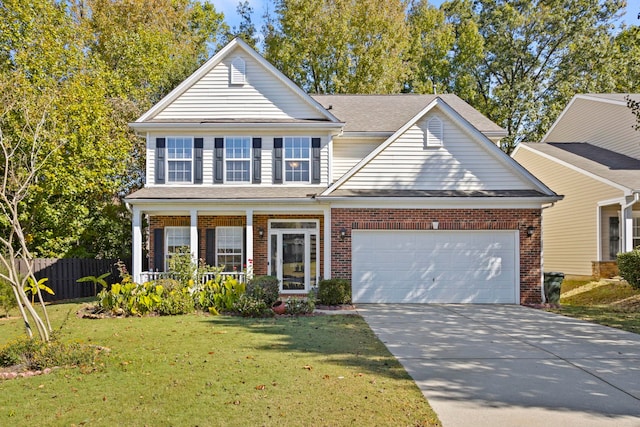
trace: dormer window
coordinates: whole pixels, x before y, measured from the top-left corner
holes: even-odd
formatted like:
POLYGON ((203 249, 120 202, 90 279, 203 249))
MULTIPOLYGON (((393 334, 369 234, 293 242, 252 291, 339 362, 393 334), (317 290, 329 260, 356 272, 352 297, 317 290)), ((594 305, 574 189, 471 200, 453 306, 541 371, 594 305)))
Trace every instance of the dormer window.
POLYGON ((232 61, 230 69, 230 84, 235 85, 242 85, 246 83, 246 72, 245 61, 241 57, 237 57, 232 61))
POLYGON ((424 143, 424 148, 439 147, 443 146, 443 122, 437 117, 433 117, 427 121, 427 130, 424 143))

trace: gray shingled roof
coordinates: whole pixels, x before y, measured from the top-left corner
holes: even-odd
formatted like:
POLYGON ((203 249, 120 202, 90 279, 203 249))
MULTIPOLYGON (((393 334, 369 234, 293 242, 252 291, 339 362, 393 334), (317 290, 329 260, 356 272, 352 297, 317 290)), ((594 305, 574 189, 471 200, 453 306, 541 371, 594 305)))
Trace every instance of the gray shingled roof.
POLYGON ((219 185, 221 186, 159 186, 143 188, 126 197, 127 200, 151 200, 156 199, 163 200, 170 199, 177 200, 186 199, 195 200, 199 199, 213 200, 211 199, 222 200, 227 199, 231 200, 254 199, 308 199, 317 193, 323 192, 324 188, 315 186, 303 187, 293 187, 284 185, 276 186, 260 186, 234 187, 219 185))
POLYGON ((506 131, 487 118, 460 98, 453 94, 431 95, 402 94, 394 95, 312 95, 313 98, 340 120, 345 122, 344 132, 395 132, 438 97, 455 110, 466 120, 483 133, 498 134, 506 135, 506 131))
POLYGON ((523 145, 553 157, 557 159, 573 165, 578 168, 635 191, 640 190, 640 160, 633 158, 602 148, 586 143, 522 143, 523 145))

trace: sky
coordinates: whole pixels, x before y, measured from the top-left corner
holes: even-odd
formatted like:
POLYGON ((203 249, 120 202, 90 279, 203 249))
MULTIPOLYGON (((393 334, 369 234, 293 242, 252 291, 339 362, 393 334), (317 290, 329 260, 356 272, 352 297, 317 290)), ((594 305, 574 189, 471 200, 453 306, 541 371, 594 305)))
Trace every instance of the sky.
MULTIPOLYGON (((231 27, 239 25, 239 18, 237 15, 236 10, 239 0, 209 0, 215 7, 217 11, 224 13, 227 24, 231 27)), ((263 16, 266 11, 267 6, 272 7, 272 0, 249 0, 249 4, 253 7, 254 11, 252 19, 259 33, 262 26, 263 16)), ((627 11, 622 19, 625 24, 630 25, 640 25, 640 21, 637 16, 640 12, 640 0, 627 0, 627 11)), ((433 0, 429 2, 437 7, 445 0, 433 0)))

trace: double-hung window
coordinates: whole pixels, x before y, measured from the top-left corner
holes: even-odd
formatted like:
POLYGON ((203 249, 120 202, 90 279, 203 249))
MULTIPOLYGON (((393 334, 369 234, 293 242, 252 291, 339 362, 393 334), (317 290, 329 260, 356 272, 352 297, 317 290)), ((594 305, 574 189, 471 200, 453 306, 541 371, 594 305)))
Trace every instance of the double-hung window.
POLYGON ((193 140, 189 137, 167 137, 167 159, 168 181, 176 183, 188 183, 192 182, 193 154, 193 140))
POLYGON ((190 247, 190 227, 176 227, 172 226, 170 227, 165 227, 165 271, 169 271, 169 259, 178 252, 179 249, 185 247, 190 247))
POLYGON ((285 182, 310 182, 310 164, 311 142, 311 138, 307 137, 285 137, 283 142, 284 148, 284 154, 285 182))
POLYGON ((226 182, 250 182, 251 146, 251 137, 226 137, 225 144, 226 182))
POLYGON ((220 267, 224 266, 224 271, 242 271, 243 253, 243 227, 222 227, 216 227, 216 265, 220 267))

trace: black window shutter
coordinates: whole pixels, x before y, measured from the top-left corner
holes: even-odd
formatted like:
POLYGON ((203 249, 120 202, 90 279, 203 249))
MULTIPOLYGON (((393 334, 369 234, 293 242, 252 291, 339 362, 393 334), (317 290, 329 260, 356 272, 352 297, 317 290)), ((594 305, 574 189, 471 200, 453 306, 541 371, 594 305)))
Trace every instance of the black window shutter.
POLYGON ((224 138, 215 138, 214 169, 214 183, 220 184, 224 182, 224 138))
POLYGON ((246 228, 247 227, 243 228, 243 240, 242 238, 243 243, 242 254, 243 252, 242 266, 242 270, 247 264, 247 255, 246 251, 247 243, 246 245, 247 239, 247 232, 246 228))
POLYGON ((165 184, 165 149, 166 142, 165 138, 156 138, 156 149, 155 172, 155 184, 165 184))
POLYGON ((312 162, 311 166, 312 172, 312 178, 311 183, 320 183, 321 179, 321 171, 320 152, 321 138, 312 138, 312 162))
POLYGON ((206 229, 205 234, 206 232, 205 239, 205 261, 208 266, 215 266, 215 229, 206 229))
POLYGON ((253 138, 252 142, 253 150, 253 159, 252 163, 253 167, 253 171, 252 183, 261 183, 261 147, 262 143, 261 138, 253 138))
POLYGON ((154 247, 153 268, 156 271, 164 271, 164 228, 158 228, 154 230, 154 242, 153 249, 154 247))
POLYGON ((274 138, 273 164, 273 183, 282 183, 283 181, 282 177, 283 169, 283 155, 282 151, 283 143, 283 138, 274 138))
POLYGON ((194 184, 203 184, 203 138, 194 138, 194 184))

